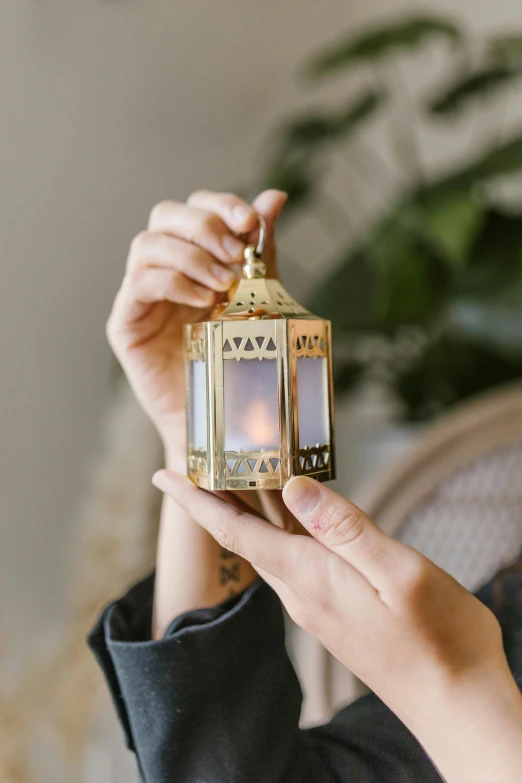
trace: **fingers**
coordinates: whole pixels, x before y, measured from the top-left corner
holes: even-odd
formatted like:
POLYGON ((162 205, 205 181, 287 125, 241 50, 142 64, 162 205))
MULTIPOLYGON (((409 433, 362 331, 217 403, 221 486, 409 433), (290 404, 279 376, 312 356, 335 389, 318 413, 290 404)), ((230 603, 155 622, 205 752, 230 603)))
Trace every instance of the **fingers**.
POLYGON ((201 190, 192 194, 187 201, 188 206, 215 213, 230 229, 235 234, 245 234, 255 228, 257 224, 257 216, 255 208, 233 193, 219 193, 208 190, 201 190))
POLYGON ((170 201, 160 203, 153 208, 149 220, 149 231, 170 234, 193 244, 198 245, 223 263, 241 263, 246 243, 234 235, 233 231, 216 212, 182 203, 170 201))
POLYGON ((226 225, 235 233, 243 235, 247 243, 257 243, 259 229, 257 215, 261 214, 265 219, 267 226, 267 234, 265 246, 264 259, 271 274, 275 274, 274 225, 280 214, 288 197, 286 193, 273 189, 261 192, 251 205, 234 194, 226 193, 215 193, 207 190, 195 192, 188 200, 188 205, 216 213, 226 225))
MULTIPOLYGON (((122 300, 129 306, 134 302, 138 304, 151 304, 156 302, 167 301, 187 305, 198 308, 209 307, 214 299, 214 294, 207 288, 191 280, 177 271, 165 268, 153 268, 144 267, 135 269, 127 275, 121 289, 122 300)), ((133 320, 129 312, 127 316, 133 320)))
POLYGON ((224 292, 229 289, 234 279, 233 271, 217 261, 212 255, 202 249, 175 237, 147 231, 139 234, 132 243, 127 266, 130 272, 137 268, 149 266, 157 266, 169 268, 181 273, 187 277, 217 292, 224 292))
POLYGON ((212 493, 199 489, 188 479, 172 471, 162 470, 154 475, 153 482, 157 487, 168 494, 199 524, 209 532, 223 548, 233 552, 251 562, 253 566, 285 582, 292 582, 302 564, 301 554, 297 555, 301 541, 316 547, 316 543, 310 539, 294 536, 249 513, 238 506, 226 501, 212 493))
POLYGON ((401 579, 401 571, 408 569, 411 559, 419 557, 417 553, 383 533, 362 511, 349 501, 328 488, 312 479, 304 477, 295 477, 288 482, 283 491, 284 502, 296 517, 315 539, 340 556, 364 576, 377 591, 383 590, 401 579))

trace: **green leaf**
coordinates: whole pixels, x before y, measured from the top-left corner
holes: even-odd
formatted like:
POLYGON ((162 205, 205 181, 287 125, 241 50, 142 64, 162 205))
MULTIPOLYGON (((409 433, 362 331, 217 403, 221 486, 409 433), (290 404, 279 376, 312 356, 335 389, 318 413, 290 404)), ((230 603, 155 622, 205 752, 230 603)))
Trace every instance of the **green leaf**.
POLYGON ((428 324, 436 317, 447 295, 449 276, 439 257, 424 242, 409 223, 410 217, 408 206, 403 208, 380 225, 364 246, 344 256, 314 293, 309 304, 311 310, 331 319, 334 327, 343 332, 366 331, 371 330, 391 334, 405 324, 428 324))
POLYGON ((522 377, 522 360, 507 354, 505 355, 485 345, 461 338, 447 333, 437 341, 430 344, 420 357, 406 370, 398 374, 395 383, 395 390, 406 406, 408 419, 423 420, 431 418, 456 403, 489 389, 522 377))
POLYGON ((434 182, 430 187, 431 193, 471 188, 499 176, 522 170, 522 134, 509 140, 487 152, 455 173, 434 182))
POLYGON ((488 58, 495 62, 509 63, 514 65, 522 63, 522 34, 508 34, 495 36, 488 41, 486 50, 488 58))
POLYGON ((360 248, 354 252, 348 252, 344 254, 323 282, 319 284, 312 294, 307 303, 311 311, 332 320, 334 328, 342 331, 363 330, 372 327, 375 321, 374 308, 374 302, 379 284, 379 272, 369 263, 367 255, 364 250, 360 248))
POLYGON ((345 361, 341 364, 337 362, 334 368, 334 386, 336 394, 342 394, 350 391, 356 386, 361 377, 363 366, 355 361, 345 361))
POLYGON ((497 350, 516 352, 522 356, 522 215, 510 215, 490 210, 470 254, 470 263, 462 276, 458 279, 451 302, 450 315, 453 330, 465 337, 493 347, 497 350))
POLYGON ((508 65, 498 65, 498 66, 482 68, 459 79, 443 90, 441 94, 431 100, 429 104, 429 109, 433 114, 441 116, 453 114, 465 108, 468 104, 477 99, 484 99, 522 75, 520 70, 508 65))
POLYGON ((281 130, 283 155, 286 151, 295 150, 295 146, 305 146, 312 147, 325 142, 348 136, 363 122, 371 116, 382 103, 384 96, 383 92, 368 91, 340 111, 333 113, 316 113, 294 119, 285 125, 281 130))
POLYGON ((307 165, 302 160, 294 160, 287 163, 282 162, 274 166, 272 170, 265 177, 262 189, 273 188, 284 191, 288 194, 288 201, 285 210, 286 216, 292 210, 308 201, 313 195, 317 177, 317 174, 313 177, 307 165))
POLYGON ((522 280, 522 215, 504 213, 490 208, 485 214, 481 227, 469 252, 470 260, 468 265, 456 282, 455 296, 459 298, 479 300, 485 297, 496 299, 503 296, 505 291, 517 290, 522 280))
POLYGON ((425 239, 454 267, 461 268, 466 265, 470 250, 484 219, 484 208, 470 190, 449 190, 436 193, 430 196, 429 192, 420 204, 422 225, 420 229, 425 239))
POLYGON ((355 66, 364 63, 372 63, 398 50, 415 48, 433 38, 441 38, 454 43, 459 42, 462 36, 460 28, 454 21, 446 18, 423 15, 394 23, 387 23, 355 37, 351 34, 327 51, 316 57, 306 68, 306 74, 314 79, 338 70, 355 66))

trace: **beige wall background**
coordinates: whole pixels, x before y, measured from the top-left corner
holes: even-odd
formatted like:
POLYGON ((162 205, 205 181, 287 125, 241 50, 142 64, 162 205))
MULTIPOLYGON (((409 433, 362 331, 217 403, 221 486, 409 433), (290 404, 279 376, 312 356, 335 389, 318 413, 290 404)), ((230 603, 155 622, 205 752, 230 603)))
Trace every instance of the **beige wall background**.
MULTIPOLYGON (((15 664, 29 637, 36 645, 63 621, 74 516, 85 470, 97 447, 100 417, 111 392, 115 366, 105 342, 104 324, 121 275, 129 241, 144 224, 151 205, 166 197, 182 198, 198 187, 229 188, 252 179, 258 170, 261 144, 269 127, 288 107, 305 105, 314 97, 296 84, 295 71, 306 56, 344 31, 400 10, 457 13, 478 31, 522 27, 522 10, 518 0, 440 0, 426 4, 388 0, 265 0, 261 2, 193 0, 2 0, 0 9, 0 225, 2 274, 0 404, 2 439, 0 481, 0 629, 15 664)), ((301 296, 314 279, 317 258, 324 259, 332 248, 332 240, 311 217, 282 237, 285 254, 298 260, 292 272, 291 291, 301 296)), ((425 155, 430 160, 446 150, 447 140, 425 138, 425 155)), ((332 193, 348 203, 358 196, 346 189, 340 191, 333 182, 332 193)), ((342 80, 328 88, 332 100, 345 92, 342 80)), ((350 232, 365 218, 355 210, 350 232)), ((462 149, 471 142, 463 135, 462 149)), ((381 185, 369 182, 370 192, 381 185)))

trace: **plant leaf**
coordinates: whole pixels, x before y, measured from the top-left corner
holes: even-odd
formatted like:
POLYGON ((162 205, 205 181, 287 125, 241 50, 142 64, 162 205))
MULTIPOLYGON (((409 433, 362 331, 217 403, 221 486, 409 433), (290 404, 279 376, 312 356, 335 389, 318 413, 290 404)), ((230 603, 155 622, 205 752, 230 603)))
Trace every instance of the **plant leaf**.
POLYGON ((522 64, 522 34, 508 34, 495 36, 488 41, 486 49, 487 55, 491 61, 499 63, 508 63, 514 65, 518 65, 522 64))
POLYGON ((294 160, 287 163, 282 162, 274 166, 270 172, 266 175, 262 189, 274 188, 288 193, 288 201, 284 213, 286 218, 295 207, 302 205, 312 197, 315 189, 317 173, 313 178, 309 168, 302 160, 294 160))
POLYGON ((417 361, 406 370, 398 374, 395 383, 395 390, 406 405, 408 418, 412 420, 424 420, 433 417, 457 402, 494 387, 514 380, 522 376, 522 360, 512 356, 503 354, 485 345, 446 334, 434 343, 430 344, 417 361))
POLYGON ((431 100, 428 107, 432 114, 441 116, 453 114, 463 109, 474 100, 487 97, 522 75, 520 70, 508 65, 499 65, 491 67, 486 67, 469 74, 458 80, 445 89, 436 97, 431 100))
POLYGON ((380 27, 369 30, 356 37, 351 34, 334 46, 311 61, 305 72, 309 77, 318 78, 335 71, 364 63, 372 63, 397 50, 414 48, 433 38, 442 38, 453 43, 460 41, 462 36, 460 28, 455 21, 446 18, 423 15, 393 24, 388 22, 380 27))
POLYGON ((420 200, 420 207, 422 214, 420 230, 427 241, 455 268, 461 268, 465 266, 469 257, 471 248, 479 231, 484 219, 484 208, 479 201, 470 190, 450 190, 438 192, 431 195, 428 190, 426 197, 420 200))
POLYGON ((312 146, 350 135, 360 124, 372 115, 381 104, 384 99, 384 93, 375 91, 367 91, 343 109, 334 113, 315 113, 292 120, 282 128, 281 134, 283 138, 283 150, 294 150, 296 146, 312 146))
POLYGON ((433 183, 430 187, 432 193, 439 191, 443 192, 451 189, 460 190, 473 187, 481 183, 499 176, 522 170, 522 134, 509 140, 491 150, 458 171, 433 183))

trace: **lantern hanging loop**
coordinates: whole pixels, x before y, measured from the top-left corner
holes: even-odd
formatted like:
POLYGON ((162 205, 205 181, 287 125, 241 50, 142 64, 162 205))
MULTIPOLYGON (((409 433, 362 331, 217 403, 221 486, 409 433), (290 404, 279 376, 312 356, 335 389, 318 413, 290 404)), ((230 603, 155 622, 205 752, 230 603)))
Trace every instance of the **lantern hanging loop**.
POLYGON ((251 244, 247 245, 244 251, 244 259, 243 274, 245 278, 249 279, 262 278, 266 276, 266 264, 261 260, 265 245, 267 231, 266 222, 263 216, 259 214, 257 216, 260 228, 257 245, 251 244))

